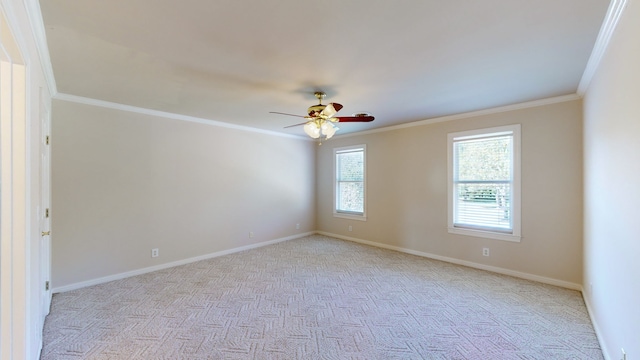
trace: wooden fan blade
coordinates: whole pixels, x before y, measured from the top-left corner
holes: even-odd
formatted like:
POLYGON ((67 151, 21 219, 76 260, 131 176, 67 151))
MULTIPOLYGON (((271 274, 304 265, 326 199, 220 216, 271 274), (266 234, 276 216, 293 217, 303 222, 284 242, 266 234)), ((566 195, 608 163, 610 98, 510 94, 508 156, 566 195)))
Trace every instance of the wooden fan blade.
POLYGON ((289 128, 298 126, 307 124, 307 122, 305 122, 301 123, 287 126, 283 127, 285 128, 289 128))
POLYGON ((374 120, 374 116, 353 116, 351 117, 336 117, 337 121, 340 122, 370 122, 374 120))
POLYGON ((270 112, 268 113, 277 114, 290 116, 306 118, 309 116, 302 115, 298 115, 285 113, 279 112, 270 112))

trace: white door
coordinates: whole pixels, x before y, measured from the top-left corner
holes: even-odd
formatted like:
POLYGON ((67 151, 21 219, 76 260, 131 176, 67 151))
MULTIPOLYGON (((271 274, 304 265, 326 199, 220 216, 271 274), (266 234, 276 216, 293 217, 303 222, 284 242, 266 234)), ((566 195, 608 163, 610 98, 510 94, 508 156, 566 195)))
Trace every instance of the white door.
POLYGON ((42 297, 41 302, 43 319, 49 313, 51 298, 51 288, 50 284, 51 274, 51 217, 52 215, 50 205, 51 188, 50 163, 50 122, 49 113, 42 101, 43 96, 41 96, 40 110, 41 124, 41 154, 40 165, 41 187, 40 214, 41 244, 40 248, 41 260, 40 258, 42 287, 46 290, 42 292, 42 297))

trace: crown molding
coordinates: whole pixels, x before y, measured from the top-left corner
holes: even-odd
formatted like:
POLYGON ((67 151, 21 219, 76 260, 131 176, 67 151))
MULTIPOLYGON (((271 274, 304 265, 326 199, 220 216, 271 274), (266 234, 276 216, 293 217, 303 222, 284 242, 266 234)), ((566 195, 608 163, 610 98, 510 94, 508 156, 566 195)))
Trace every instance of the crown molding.
MULTIPOLYGON (((218 121, 139 107, 84 97, 63 93, 58 93, 52 98, 59 100, 135 113, 203 124, 271 135, 295 139, 311 141, 317 141, 308 137, 288 134, 218 121)), ((469 118, 517 110, 577 100, 583 98, 577 94, 570 94, 568 95, 560 96, 482 110, 439 117, 408 123, 341 135, 335 135, 334 138, 341 138, 396 130, 401 129, 469 118)))
POLYGON ((276 136, 300 140, 307 140, 306 137, 288 134, 246 126, 233 124, 214 120, 155 110, 128 105, 100 100, 62 93, 57 93, 53 98, 58 100, 94 106, 129 112, 152 116, 184 121, 233 129, 276 136))
MULTIPOLYGON (((627 0, 611 0, 608 10, 586 67, 575 94, 539 100, 489 109, 434 118, 404 124, 347 134, 336 135, 336 137, 345 137, 375 133, 462 119, 472 117, 562 102, 575 100, 583 97, 591 81, 597 70, 621 16, 627 4, 627 0)), ((34 38, 43 73, 50 93, 55 99, 86 104, 132 112, 168 118, 242 130, 298 139, 305 139, 305 137, 287 134, 217 121, 154 110, 93 99, 62 93, 58 93, 50 57, 41 10, 38 0, 24 0, 25 6, 34 38)))
POLYGON ((493 114, 517 110, 548 105, 553 104, 578 100, 582 98, 579 94, 570 94, 569 95, 565 95, 526 102, 504 106, 463 113, 427 119, 413 122, 385 127, 354 133, 339 135, 334 136, 338 138, 363 135, 391 131, 443 122, 452 121, 493 114))
POLYGON ((581 96, 584 96, 598 68, 615 30, 626 6, 627 0, 611 0, 611 2, 593 49, 582 77, 578 87, 577 94, 581 96))
POLYGON ((41 66, 49 92, 52 96, 57 94, 57 88, 53 71, 50 55, 46 38, 46 34, 40 6, 38 0, 24 0, 24 2, 31 29, 35 42, 37 52, 40 60, 41 66))

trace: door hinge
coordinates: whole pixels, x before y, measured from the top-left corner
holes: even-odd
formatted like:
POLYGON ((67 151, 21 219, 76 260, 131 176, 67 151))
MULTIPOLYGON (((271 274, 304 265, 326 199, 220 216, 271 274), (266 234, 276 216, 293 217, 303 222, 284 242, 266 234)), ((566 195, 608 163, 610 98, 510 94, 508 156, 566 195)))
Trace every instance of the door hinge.
POLYGON ((48 291, 49 291, 50 287, 50 283, 51 282, 47 281, 45 283, 45 290, 48 291))
POLYGON ((46 146, 47 145, 51 144, 50 143, 50 137, 48 134, 45 139, 46 146))
POLYGON ((46 208, 45 211, 45 218, 49 218, 49 208, 46 208))

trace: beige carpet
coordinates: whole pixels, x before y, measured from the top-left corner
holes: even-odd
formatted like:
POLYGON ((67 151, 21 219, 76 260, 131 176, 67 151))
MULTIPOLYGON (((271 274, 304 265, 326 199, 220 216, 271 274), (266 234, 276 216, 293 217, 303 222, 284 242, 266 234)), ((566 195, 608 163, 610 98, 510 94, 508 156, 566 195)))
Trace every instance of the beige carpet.
POLYGON ((321 236, 313 236, 69 292, 54 295, 51 314, 46 318, 42 359, 588 359, 603 359, 582 298, 579 292, 321 236))

